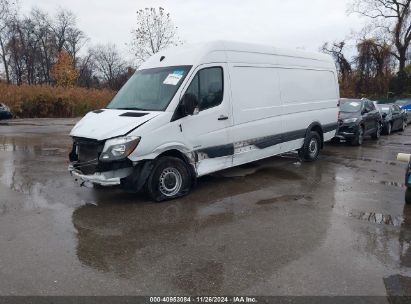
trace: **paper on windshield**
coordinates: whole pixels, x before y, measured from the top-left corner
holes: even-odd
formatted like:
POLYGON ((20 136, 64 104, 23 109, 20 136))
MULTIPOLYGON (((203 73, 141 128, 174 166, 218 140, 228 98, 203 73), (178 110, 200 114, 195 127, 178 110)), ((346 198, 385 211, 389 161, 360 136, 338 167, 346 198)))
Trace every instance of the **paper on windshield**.
POLYGON ((180 81, 183 76, 183 75, 182 71, 174 71, 173 73, 168 75, 166 79, 164 80, 163 84, 170 85, 177 85, 179 81, 180 81))
POLYGON ((358 102, 351 102, 350 105, 355 106, 357 106, 361 104, 358 102))

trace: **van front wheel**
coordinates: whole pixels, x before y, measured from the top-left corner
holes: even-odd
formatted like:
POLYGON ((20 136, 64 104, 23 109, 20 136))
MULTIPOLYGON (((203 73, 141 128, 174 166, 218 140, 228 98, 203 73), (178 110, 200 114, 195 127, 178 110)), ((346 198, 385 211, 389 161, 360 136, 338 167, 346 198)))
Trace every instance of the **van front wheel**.
POLYGON ((321 139, 320 135, 316 132, 315 131, 311 131, 305 139, 302 147, 299 151, 299 154, 300 158, 304 161, 311 162, 317 160, 320 152, 321 146, 321 139))
POLYGON ((160 157, 156 162, 150 175, 146 183, 146 192, 152 200, 158 202, 172 199, 186 195, 190 191, 192 183, 191 175, 189 169, 184 161, 178 158, 172 157, 160 157))

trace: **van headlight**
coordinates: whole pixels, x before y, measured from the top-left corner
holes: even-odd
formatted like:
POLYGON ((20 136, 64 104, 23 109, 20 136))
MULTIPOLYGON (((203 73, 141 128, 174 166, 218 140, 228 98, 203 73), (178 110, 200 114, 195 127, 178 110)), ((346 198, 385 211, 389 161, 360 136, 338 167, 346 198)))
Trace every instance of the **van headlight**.
POLYGON ((135 150, 141 139, 140 137, 132 136, 124 136, 126 137, 121 137, 110 139, 106 141, 102 152, 100 156, 100 160, 104 162, 119 160, 121 160, 127 157, 135 150))

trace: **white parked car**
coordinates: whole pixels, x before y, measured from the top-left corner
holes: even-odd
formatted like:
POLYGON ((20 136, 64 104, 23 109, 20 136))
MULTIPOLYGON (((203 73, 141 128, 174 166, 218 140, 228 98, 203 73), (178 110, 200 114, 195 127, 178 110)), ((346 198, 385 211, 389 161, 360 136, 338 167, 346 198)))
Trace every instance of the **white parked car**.
POLYGON ((154 201, 174 198, 187 194, 198 177, 224 169, 294 150, 299 150, 300 157, 307 161, 316 160, 324 142, 334 138, 337 127, 339 89, 334 61, 328 55, 243 43, 219 41, 191 46, 184 46, 159 52, 142 65, 118 93, 106 108, 88 113, 71 131, 73 142, 69 170, 76 179, 100 185, 121 185, 136 192, 144 188, 154 201))

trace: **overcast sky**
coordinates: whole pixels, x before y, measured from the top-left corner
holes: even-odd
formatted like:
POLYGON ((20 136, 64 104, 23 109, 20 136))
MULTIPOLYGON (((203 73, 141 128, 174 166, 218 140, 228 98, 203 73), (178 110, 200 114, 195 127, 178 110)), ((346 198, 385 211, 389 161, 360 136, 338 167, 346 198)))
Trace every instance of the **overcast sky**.
POLYGON ((129 49, 126 45, 131 39, 130 33, 136 22, 136 11, 141 8, 162 6, 170 13, 175 24, 179 29, 179 36, 187 43, 218 39, 245 41, 275 45, 280 47, 299 48, 315 51, 326 41, 333 41, 345 38, 354 30, 359 30, 365 21, 357 16, 347 16, 346 12, 348 0, 293 0, 289 1, 277 0, 59 0, 20 0, 20 5, 24 12, 28 12, 33 7, 37 7, 53 13, 60 7, 68 9, 74 12, 78 19, 78 26, 88 35, 91 44, 111 42, 115 42, 126 56, 129 49))

